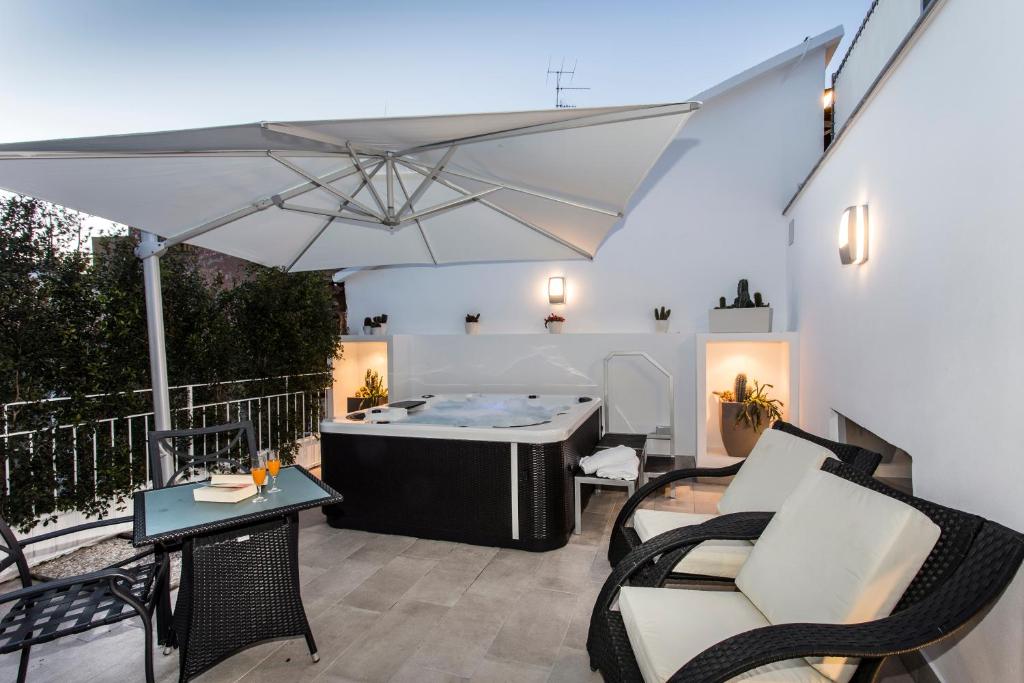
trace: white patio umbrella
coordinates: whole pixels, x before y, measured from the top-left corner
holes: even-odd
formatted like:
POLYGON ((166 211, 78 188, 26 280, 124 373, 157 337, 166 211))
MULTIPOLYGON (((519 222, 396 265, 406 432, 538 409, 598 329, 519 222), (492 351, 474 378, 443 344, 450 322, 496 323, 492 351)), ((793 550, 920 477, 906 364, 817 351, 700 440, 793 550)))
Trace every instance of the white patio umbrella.
POLYGON ((244 124, 200 129, 8 144, 0 145, 0 187, 145 230, 138 254, 144 263, 156 429, 170 428, 158 257, 170 246, 185 242, 291 271, 492 261, 590 259, 623 214, 633 193, 699 102, 444 116, 244 124))

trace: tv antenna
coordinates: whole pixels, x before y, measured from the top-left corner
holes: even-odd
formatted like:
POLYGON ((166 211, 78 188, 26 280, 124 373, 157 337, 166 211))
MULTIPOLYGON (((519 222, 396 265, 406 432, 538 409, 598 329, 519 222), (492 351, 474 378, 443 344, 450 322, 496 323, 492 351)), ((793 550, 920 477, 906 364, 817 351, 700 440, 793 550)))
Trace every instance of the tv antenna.
POLYGON ((562 59, 560 65, 557 69, 552 69, 550 57, 549 58, 546 80, 546 84, 550 82, 551 75, 553 74, 555 78, 555 104, 556 108, 575 108, 575 105, 567 103, 564 99, 563 92, 570 90, 590 90, 590 87, 580 87, 572 85, 578 60, 575 59, 571 69, 566 69, 565 64, 565 58, 562 59), (565 81, 570 85, 562 85, 565 81))

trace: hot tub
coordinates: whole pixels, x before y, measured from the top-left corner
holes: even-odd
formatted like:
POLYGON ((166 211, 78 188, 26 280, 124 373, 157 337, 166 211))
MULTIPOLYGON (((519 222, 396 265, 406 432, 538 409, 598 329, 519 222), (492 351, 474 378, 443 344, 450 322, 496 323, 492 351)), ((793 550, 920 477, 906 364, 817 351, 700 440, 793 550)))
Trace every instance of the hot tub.
POLYGON ((324 508, 329 524, 335 527, 537 551, 549 550, 565 545, 573 530, 573 471, 581 457, 591 453, 599 438, 601 400, 588 396, 484 394, 414 396, 424 404, 408 410, 386 406, 377 412, 361 411, 321 422, 323 480, 345 496, 344 504, 324 508))

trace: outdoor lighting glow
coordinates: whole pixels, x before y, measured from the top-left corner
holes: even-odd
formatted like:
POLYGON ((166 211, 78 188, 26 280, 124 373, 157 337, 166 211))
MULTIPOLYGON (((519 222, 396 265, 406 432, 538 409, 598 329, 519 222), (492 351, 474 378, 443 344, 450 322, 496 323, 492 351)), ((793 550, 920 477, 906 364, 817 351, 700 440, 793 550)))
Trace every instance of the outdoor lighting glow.
POLYGON ((823 104, 823 108, 826 109, 830 108, 832 106, 834 99, 834 90, 830 88, 825 90, 822 98, 823 104))
POLYGON ((565 277, 550 277, 548 283, 548 291, 549 303, 554 304, 565 304, 565 277))
POLYGON ((841 263, 845 265, 851 264, 856 265, 864 263, 868 257, 868 205, 859 205, 845 208, 840 221, 838 238, 841 263))

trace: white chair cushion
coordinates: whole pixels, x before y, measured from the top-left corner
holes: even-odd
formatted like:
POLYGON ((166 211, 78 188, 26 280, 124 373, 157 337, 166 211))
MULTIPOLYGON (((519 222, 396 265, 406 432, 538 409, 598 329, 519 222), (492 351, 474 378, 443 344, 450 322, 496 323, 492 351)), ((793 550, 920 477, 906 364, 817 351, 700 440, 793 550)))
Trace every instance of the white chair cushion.
MULTIPOLYGON (((736 585, 773 624, 797 622, 849 624, 870 621, 889 615, 931 551, 940 534, 940 528, 920 511, 895 499, 823 471, 809 472, 765 529, 736 578, 736 585)), ((826 677, 844 683, 853 675, 858 660, 832 657, 807 659, 826 677)))
MULTIPOLYGON (((687 662, 707 648, 733 635, 769 625, 767 620, 742 593, 735 592, 625 587, 620 590, 619 607, 636 660, 646 683, 664 682, 687 662)), ((759 667, 733 679, 763 683, 828 683, 826 679, 803 659, 794 659, 759 667)))
POLYGON ((766 429, 759 438, 753 449, 718 503, 718 511, 722 514, 741 512, 776 512, 808 470, 818 470, 826 458, 832 455, 828 449, 803 439, 775 429, 766 429))
MULTIPOLYGON (((689 574, 734 579, 753 548, 752 542, 740 540, 717 540, 702 543, 688 553, 674 568, 675 572, 689 574)), ((645 542, 653 537, 674 529, 702 523, 717 516, 709 514, 683 513, 645 509, 638 509, 633 516, 633 526, 641 541, 645 542)))

